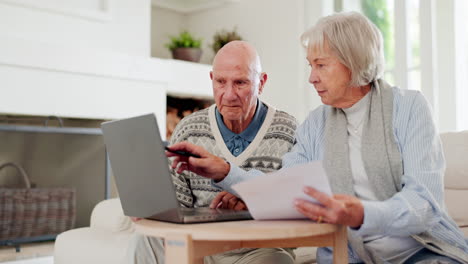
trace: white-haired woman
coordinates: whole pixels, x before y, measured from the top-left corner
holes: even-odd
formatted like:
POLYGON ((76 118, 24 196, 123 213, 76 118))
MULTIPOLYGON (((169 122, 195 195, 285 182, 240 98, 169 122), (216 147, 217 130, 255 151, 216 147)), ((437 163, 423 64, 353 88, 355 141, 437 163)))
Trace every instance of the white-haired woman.
MULTIPOLYGON (((316 160, 322 160, 335 196, 329 196, 306 186, 305 193, 321 202, 321 206, 302 200, 297 200, 295 205, 298 211, 315 221, 342 224, 348 226, 349 248, 349 263, 414 263, 425 261, 429 263, 468 263, 468 246, 461 232, 445 210, 443 187, 443 179, 445 164, 440 142, 428 104, 420 92, 391 87, 382 79, 384 64, 382 35, 377 27, 361 14, 353 12, 332 15, 319 20, 316 25, 302 35, 302 40, 307 50, 307 59, 311 68, 309 82, 314 86, 324 105, 313 110, 296 132, 297 142, 292 151, 283 157, 283 168, 316 160)), ((198 159, 177 157, 174 165, 184 161, 178 170, 188 169, 215 180, 216 184, 233 193, 231 185, 261 174, 257 171, 246 172, 193 145, 181 143, 171 148, 194 152, 203 158, 198 159)), ((331 262, 331 248, 319 248, 317 259, 319 263, 331 262)))

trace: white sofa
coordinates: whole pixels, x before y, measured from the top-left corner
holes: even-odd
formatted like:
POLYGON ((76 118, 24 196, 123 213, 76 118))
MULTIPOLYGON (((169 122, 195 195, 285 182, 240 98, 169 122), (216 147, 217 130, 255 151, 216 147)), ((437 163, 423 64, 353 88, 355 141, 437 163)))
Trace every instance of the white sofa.
MULTIPOLYGON (((99 203, 94 209, 92 213, 90 227, 82 228, 66 231, 58 236, 55 245, 54 264, 83 264, 124 263, 124 259, 130 235, 134 232, 133 224, 128 217, 124 216, 119 199, 110 199, 99 203)), ((448 211, 463 231, 466 237, 468 237, 468 211, 467 207, 464 203, 468 198, 468 131, 461 132, 445 133, 441 135, 447 164, 447 168, 445 178, 445 191, 446 203, 448 211)), ((298 248, 296 252, 298 263, 314 263, 316 248, 298 248)))
POLYGON ((122 264, 125 256, 130 236, 134 231, 133 224, 128 216, 124 215, 119 199, 116 198, 102 201, 96 205, 92 212, 90 223, 90 227, 78 228, 64 232, 57 236, 54 251, 54 264, 103 264, 107 263, 122 264))

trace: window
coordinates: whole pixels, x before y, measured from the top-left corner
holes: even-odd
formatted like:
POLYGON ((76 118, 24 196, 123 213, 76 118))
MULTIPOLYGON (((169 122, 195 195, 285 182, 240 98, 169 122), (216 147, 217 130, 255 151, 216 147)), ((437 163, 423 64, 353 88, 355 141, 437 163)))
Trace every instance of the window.
POLYGON ((382 33, 384 44, 384 49, 386 64, 386 69, 384 78, 390 83, 394 84, 394 64, 395 66, 394 55, 395 44, 394 39, 394 19, 393 0, 388 1, 382 0, 372 1, 374 0, 361 0, 360 2, 361 10, 354 10, 360 12, 361 12, 365 15, 379 28, 382 33))
POLYGON ((420 42, 419 0, 398 1, 390 0, 352 0, 343 2, 342 11, 356 11, 365 15, 379 28, 382 33, 384 44, 384 50, 386 62, 385 80, 391 84, 410 89, 421 90, 420 42), (406 26, 401 26, 394 21, 407 21, 406 26), (402 67, 400 60, 406 61, 405 67, 402 67), (398 61, 399 69, 395 69, 396 60, 398 61), (395 12, 395 10, 400 10, 404 8, 404 12, 395 12))
POLYGON ((409 56, 409 61, 407 69, 408 73, 408 89, 421 90, 421 71, 420 48, 421 39, 420 32, 419 0, 408 0, 408 34, 409 56))

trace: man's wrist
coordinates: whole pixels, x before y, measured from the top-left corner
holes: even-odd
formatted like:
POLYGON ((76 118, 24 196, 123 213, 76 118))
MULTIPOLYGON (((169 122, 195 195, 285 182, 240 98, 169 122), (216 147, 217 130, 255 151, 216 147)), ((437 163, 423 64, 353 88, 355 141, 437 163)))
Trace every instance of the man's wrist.
POLYGON ((230 163, 226 161, 224 161, 224 166, 222 174, 221 172, 221 177, 217 179, 214 180, 215 183, 221 182, 222 181, 226 178, 230 171, 230 163))

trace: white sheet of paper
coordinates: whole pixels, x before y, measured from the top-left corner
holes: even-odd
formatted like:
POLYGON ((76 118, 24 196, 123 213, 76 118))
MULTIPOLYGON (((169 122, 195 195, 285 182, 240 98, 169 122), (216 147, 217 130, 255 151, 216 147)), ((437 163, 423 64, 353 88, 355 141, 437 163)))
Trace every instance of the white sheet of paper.
POLYGON ((296 198, 302 198, 316 203, 317 201, 303 193, 303 186, 311 186, 324 193, 332 195, 331 189, 321 161, 315 161, 313 162, 285 169, 275 172, 266 174, 255 178, 232 186, 232 187, 241 197, 246 204, 253 218, 257 220, 278 219, 302 219, 306 217, 298 212, 293 205, 296 198))

